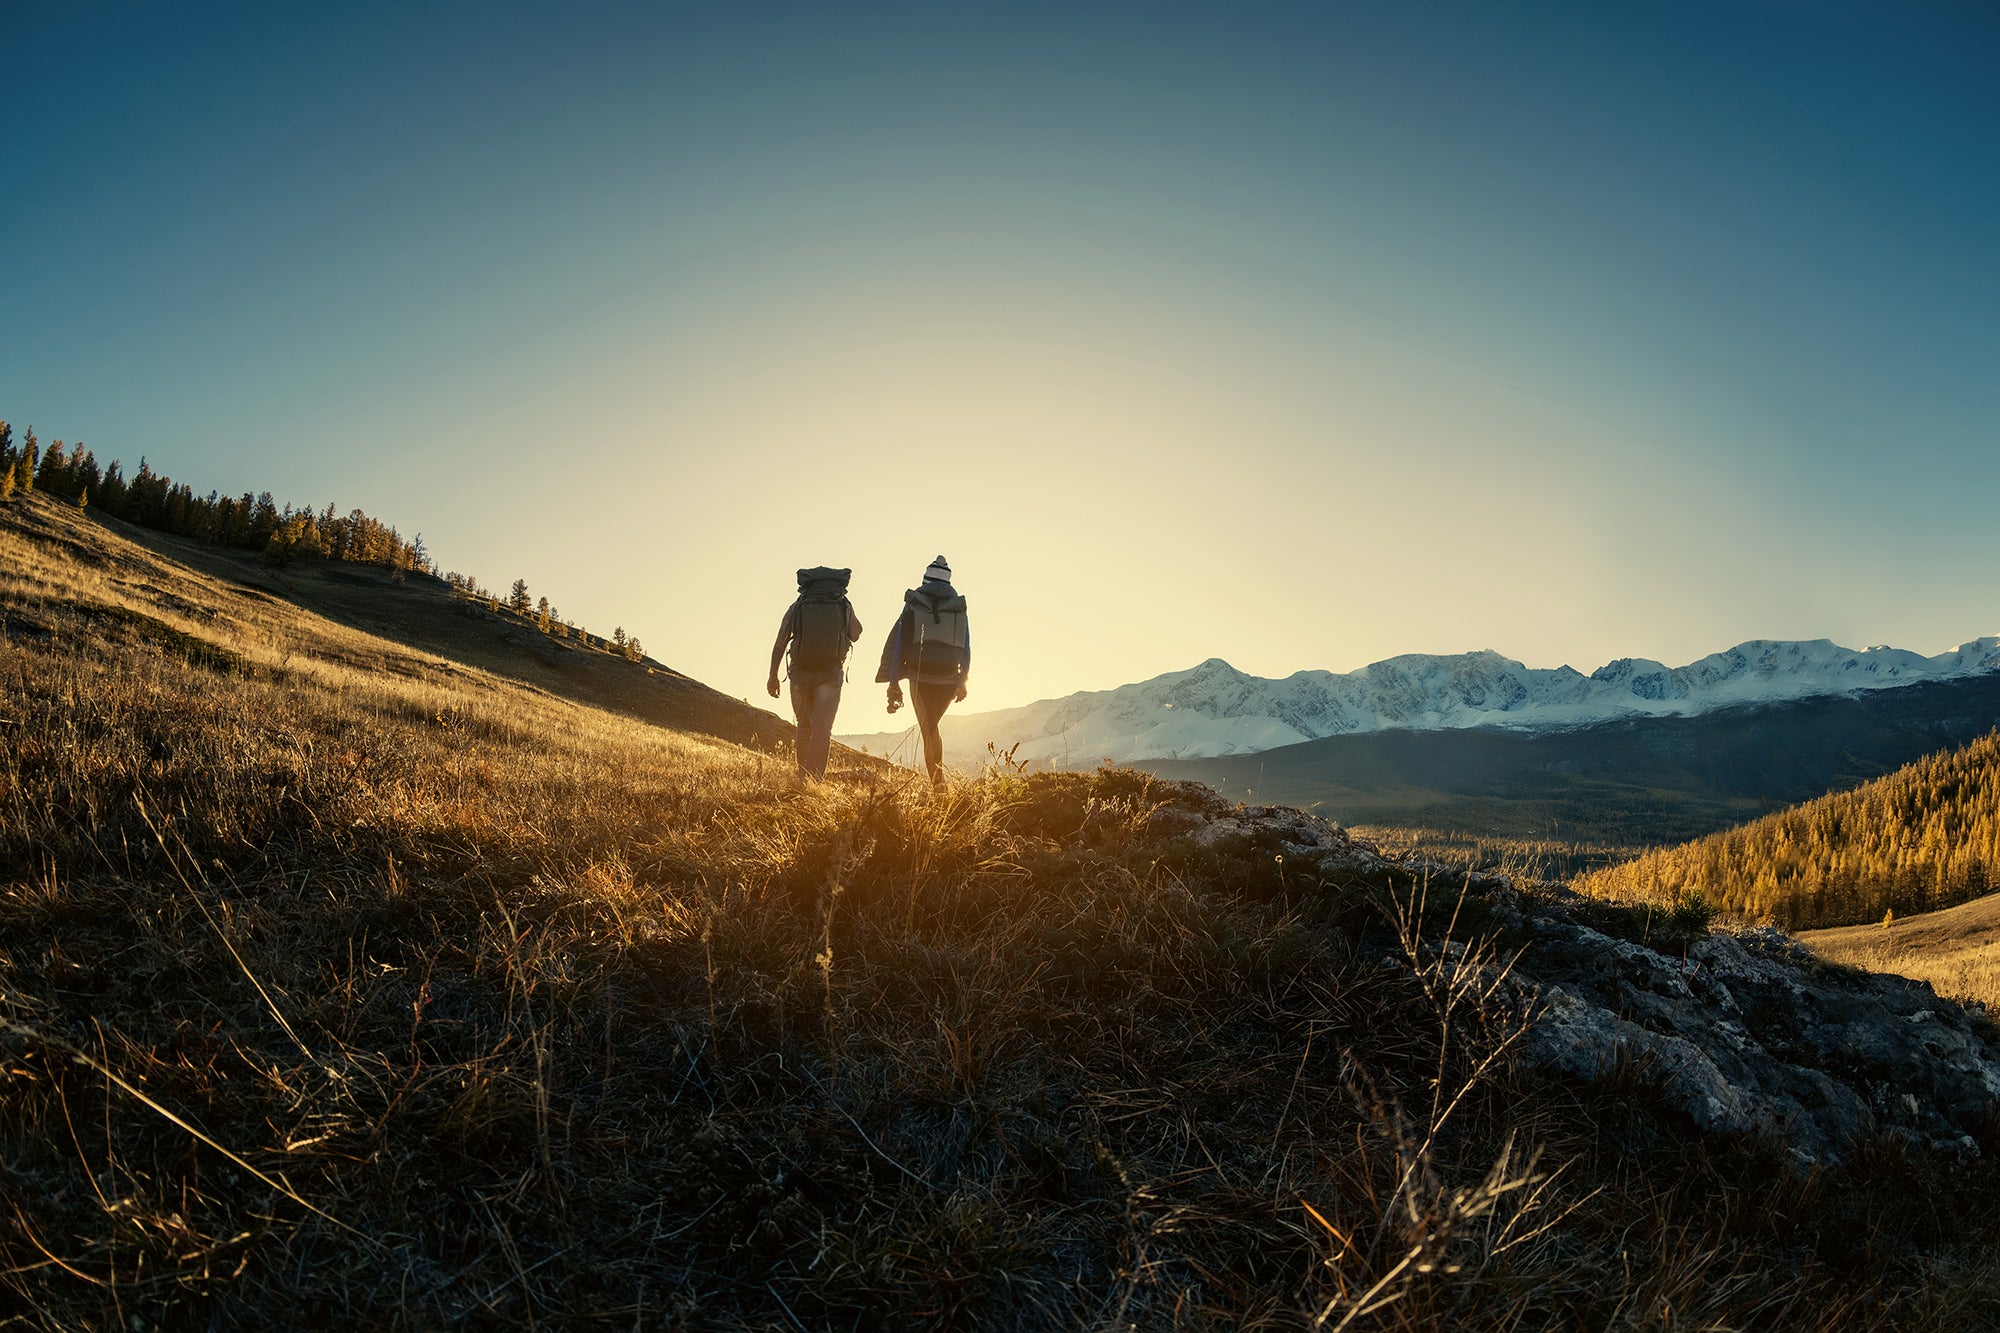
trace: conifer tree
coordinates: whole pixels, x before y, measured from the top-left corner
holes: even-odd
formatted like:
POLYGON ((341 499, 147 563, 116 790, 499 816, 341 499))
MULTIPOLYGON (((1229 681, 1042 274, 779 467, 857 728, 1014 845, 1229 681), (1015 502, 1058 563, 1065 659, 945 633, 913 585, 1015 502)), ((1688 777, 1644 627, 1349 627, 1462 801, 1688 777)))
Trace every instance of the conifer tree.
POLYGON ((15 471, 13 466, 9 464, 0 470, 0 501, 11 500, 16 489, 15 471))
POLYGON ((60 493, 68 461, 63 441, 59 439, 52 442, 43 454, 34 479, 36 488, 47 492, 60 493))
POLYGON ((626 643, 626 636, 622 626, 616 626, 611 641, 616 650, 623 653, 626 643))
MULTIPOLYGON (((257 495, 251 515, 248 536, 248 543, 257 549, 266 546, 282 524, 282 517, 271 494, 267 491, 257 495)), ((142 458, 142 472, 145 462, 142 458)))
POLYGON ((537 604, 535 621, 537 629, 545 634, 549 632, 551 627, 551 610, 548 600, 545 596, 540 598, 537 604))
POLYGON ((11 424, 0 419, 0 471, 11 471, 14 459, 13 437, 11 424))
POLYGON ((518 614, 525 615, 530 611, 532 604, 530 599, 528 586, 524 578, 517 578, 512 585, 508 600, 509 609, 518 614))
POLYGON ((122 463, 115 460, 105 469, 98 494, 98 502, 100 510, 122 518, 125 512, 126 483, 123 476, 122 463))
POLYGON ((76 507, 80 510, 86 510, 89 506, 89 489, 86 487, 77 492, 75 500, 76 507))
POLYGON ((39 444, 31 424, 26 429, 15 467, 16 482, 18 489, 25 493, 34 490, 35 471, 40 455, 39 444))
POLYGON ((100 481, 100 471, 93 452, 80 441, 71 450, 64 484, 68 492, 74 494, 98 489, 100 481))

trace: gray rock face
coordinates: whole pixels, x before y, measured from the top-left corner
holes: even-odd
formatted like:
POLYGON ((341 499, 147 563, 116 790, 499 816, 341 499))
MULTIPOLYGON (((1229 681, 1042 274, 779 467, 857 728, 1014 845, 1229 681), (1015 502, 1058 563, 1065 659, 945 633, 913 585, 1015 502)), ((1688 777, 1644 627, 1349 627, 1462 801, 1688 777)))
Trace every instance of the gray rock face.
MULTIPOLYGON (((1641 1081, 1705 1132, 1773 1135, 1803 1161, 1836 1160, 1856 1143, 1881 1136, 1947 1153, 1974 1154, 2000 1125, 2000 1032, 1983 1014, 1938 997, 1927 983, 1826 964, 1782 931, 1765 928, 1634 941, 1595 928, 1618 913, 1555 885, 1519 888, 1501 876, 1383 858, 1377 848, 1310 814, 1281 807, 1240 807, 1194 831, 1204 845, 1235 836, 1282 844, 1288 872, 1316 873, 1330 886, 1427 878, 1433 903, 1442 890, 1483 904, 1500 960, 1514 959, 1505 984, 1534 1018, 1522 1045, 1529 1062, 1554 1074, 1597 1083, 1618 1074, 1641 1081)), ((1441 939, 1424 950, 1459 947, 1441 939)))
POLYGON ((1876 1133, 1943 1150, 1978 1152, 1973 1135, 1989 1131, 2000 1108, 2000 1050, 1991 1028, 1919 982, 1829 966, 1778 930, 1706 934, 1677 954, 1609 936, 1576 920, 1560 893, 1525 903, 1517 930, 1522 951, 1514 976, 1543 1006, 1525 1042, 1528 1057, 1544 1067, 1596 1082, 1624 1063, 1705 1131, 1774 1133, 1804 1159, 1837 1158, 1845 1148, 1876 1133))

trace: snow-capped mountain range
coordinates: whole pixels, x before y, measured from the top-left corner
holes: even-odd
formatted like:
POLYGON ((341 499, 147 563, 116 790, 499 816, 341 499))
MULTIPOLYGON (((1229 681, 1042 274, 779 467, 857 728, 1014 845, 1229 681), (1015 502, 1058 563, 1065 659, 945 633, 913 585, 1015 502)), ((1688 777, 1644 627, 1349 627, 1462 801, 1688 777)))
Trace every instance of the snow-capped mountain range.
MULTIPOLYGON (((1532 669, 1490 650, 1457 655, 1403 655, 1344 674, 1309 669, 1279 680, 1246 675, 1217 657, 1185 670, 1105 691, 1083 692, 1007 710, 945 717, 947 754, 954 763, 976 766, 986 761, 988 741, 1044 766, 1090 767, 1105 759, 1203 758, 1255 752, 1328 736, 1400 728, 1426 730, 1481 727, 1532 730, 1570 728, 1634 716, 1691 715, 1723 707, 1874 690, 2000 671, 2000 637, 1982 637, 1934 658, 1885 646, 1856 651, 1827 641, 1751 641, 1676 668, 1649 659, 1619 658, 1586 676, 1570 667, 1532 669)), ((848 745, 907 758, 915 739, 908 730, 838 737, 848 745)))

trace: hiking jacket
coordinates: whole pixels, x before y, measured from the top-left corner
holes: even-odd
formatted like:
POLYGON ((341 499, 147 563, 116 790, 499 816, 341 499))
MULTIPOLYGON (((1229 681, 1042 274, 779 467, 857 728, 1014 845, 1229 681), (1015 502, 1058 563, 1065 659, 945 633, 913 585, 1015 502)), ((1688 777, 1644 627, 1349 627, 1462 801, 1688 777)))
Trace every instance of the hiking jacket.
MULTIPOLYGON (((778 678, 786 650, 797 631, 797 615, 800 601, 795 600, 785 613, 781 621, 772 654, 770 675, 773 680, 778 678)), ((858 641, 864 631, 850 604, 842 597, 842 603, 846 607, 848 638, 850 642, 858 641)))
POLYGON ((922 683, 963 685, 969 674, 970 652, 965 599, 948 583, 926 580, 919 588, 905 591, 905 604, 885 644, 876 683, 887 683, 905 679, 922 683))

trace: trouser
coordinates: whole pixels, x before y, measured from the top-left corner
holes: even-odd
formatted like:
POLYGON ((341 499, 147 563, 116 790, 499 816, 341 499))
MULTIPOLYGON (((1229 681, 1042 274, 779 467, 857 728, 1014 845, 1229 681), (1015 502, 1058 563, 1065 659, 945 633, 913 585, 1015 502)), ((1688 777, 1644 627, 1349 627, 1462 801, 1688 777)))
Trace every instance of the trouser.
POLYGON ((820 672, 793 671, 789 679, 792 704, 797 722, 796 745, 797 764, 802 773, 815 778, 824 777, 828 760, 834 719, 839 705, 843 682, 842 671, 837 669, 820 672))
POLYGON ((949 682, 939 683, 912 681, 910 693, 923 744, 926 769, 934 785, 943 782, 943 747, 939 724, 946 710, 953 701, 958 686, 949 682))

